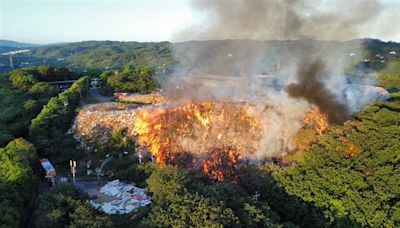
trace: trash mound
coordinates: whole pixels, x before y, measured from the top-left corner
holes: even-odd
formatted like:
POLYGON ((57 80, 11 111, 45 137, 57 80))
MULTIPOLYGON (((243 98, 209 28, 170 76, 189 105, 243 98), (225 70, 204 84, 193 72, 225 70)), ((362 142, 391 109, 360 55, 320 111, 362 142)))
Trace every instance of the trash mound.
POLYGON ((125 111, 137 108, 139 106, 135 104, 131 104, 115 102, 103 102, 105 103, 92 104, 84 106, 83 108, 90 111, 100 113, 100 112, 119 111, 125 111))
POLYGON ((154 104, 165 103, 166 101, 165 97, 159 93, 154 93, 150 94, 125 94, 117 96, 117 100, 121 102, 127 102, 143 104, 154 104))
POLYGON ((76 138, 80 141, 84 140, 86 142, 90 143, 103 144, 101 145, 107 144, 112 134, 118 131, 127 128, 127 136, 133 136, 133 128, 135 120, 135 109, 139 107, 138 105, 126 104, 111 102, 84 106, 80 111, 76 118, 72 129, 76 134, 76 138))
POLYGON ((129 213, 136 209, 149 205, 151 202, 151 198, 145 194, 145 190, 147 189, 135 187, 134 185, 123 183, 117 179, 113 181, 109 182, 100 189, 100 193, 102 193, 106 195, 115 197, 116 199, 109 202, 99 203, 92 200, 90 201, 93 206, 98 209, 103 211, 107 214, 122 214, 129 213))

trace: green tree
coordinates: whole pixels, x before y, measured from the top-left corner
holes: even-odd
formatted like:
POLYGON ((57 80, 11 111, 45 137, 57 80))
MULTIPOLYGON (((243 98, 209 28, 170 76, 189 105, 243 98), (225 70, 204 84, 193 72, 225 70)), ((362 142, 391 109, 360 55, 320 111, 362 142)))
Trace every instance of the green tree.
POLYGON ((0 221, 1 227, 8 228, 20 227, 19 221, 21 220, 19 212, 8 200, 4 200, 4 198, 0 203, 0 221))
POLYGON ((385 88, 391 90, 395 90, 399 91, 400 89, 400 61, 398 60, 396 61, 391 61, 387 64, 385 68, 384 68, 378 72, 378 83, 385 88))
POLYGON ((15 184, 22 186, 29 186, 29 182, 31 182, 33 175, 29 162, 35 158, 36 158, 36 151, 33 145, 23 139, 15 139, 9 143, 6 147, 0 150, 0 179, 5 182, 15 184))
MULTIPOLYGON (((276 213, 272 211, 266 202, 261 202, 263 203, 256 202, 255 197, 248 195, 242 187, 238 185, 226 182, 217 182, 210 185, 202 186, 198 187, 199 191, 203 193, 206 197, 212 199, 217 202, 223 202, 225 206, 233 210, 241 225, 247 227, 272 227, 277 226, 280 219, 276 213)), ((257 182, 261 180, 258 178, 257 182)))
POLYGON ((55 87, 42 82, 37 82, 36 74, 37 74, 36 70, 29 68, 14 71, 2 78, 0 82, 0 106, 3 107, 0 111, 0 146, 4 146, 14 138, 22 137, 26 137, 28 133, 28 128, 32 118, 36 116, 51 97, 57 94, 55 87))
POLYGON ((48 157, 57 163, 66 161, 72 158, 77 158, 79 154, 80 156, 82 151, 76 149, 76 142, 70 134, 66 134, 76 113, 76 108, 79 104, 82 95, 86 90, 87 77, 83 77, 73 83, 73 85, 65 91, 57 96, 50 99, 48 103, 32 121, 29 127, 29 134, 30 138, 36 145, 42 156, 48 157))
POLYGON ((276 174, 276 179, 288 194, 298 197, 306 202, 311 203, 322 210, 328 222, 339 227, 340 224, 348 226, 349 224, 374 227, 399 227, 399 219, 395 216, 398 211, 400 190, 399 186, 400 180, 400 102, 395 100, 391 102, 379 102, 367 108, 355 116, 355 120, 346 122, 343 126, 332 126, 328 133, 318 138, 318 142, 309 148, 304 159, 300 164, 284 169, 276 174))
POLYGON ((30 88, 28 92, 29 94, 30 95, 35 98, 52 97, 56 95, 57 94, 57 90, 56 87, 55 87, 43 82, 40 82, 36 83, 30 88))
POLYGON ((18 89, 25 91, 31 88, 37 81, 34 76, 30 74, 23 71, 16 71, 11 74, 10 79, 11 81, 13 86, 18 89))
POLYGON ((149 192, 152 193, 154 198, 158 199, 167 198, 170 196, 177 194, 182 194, 187 191, 188 185, 190 181, 190 177, 188 172, 173 166, 166 166, 164 167, 159 167, 154 170, 153 171, 150 176, 147 180, 148 188, 149 192))
POLYGON ((236 225, 238 224, 238 220, 231 209, 224 207, 222 203, 215 202, 201 195, 188 193, 178 194, 172 196, 168 199, 158 199, 154 204, 146 222, 152 226, 157 227, 164 227, 168 226, 177 227, 220 227, 236 225))
POLYGON ((71 185, 58 185, 39 196, 38 203, 38 207, 35 213, 36 220, 35 222, 37 227, 108 227, 112 227, 112 223, 109 217, 94 209, 88 202, 88 197, 85 193, 71 185))
POLYGON ((16 139, 8 143, 5 148, 0 148, 0 223, 2 227, 17 227, 25 223, 26 217, 26 210, 37 183, 36 178, 33 173, 30 163, 36 160, 36 151, 33 145, 23 139, 16 139))
POLYGON ((118 92, 145 92, 150 91, 155 89, 156 87, 155 81, 153 77, 154 72, 150 66, 143 64, 139 64, 134 66, 128 66, 120 73, 117 72, 110 76, 102 75, 107 78, 107 85, 113 88, 118 92))

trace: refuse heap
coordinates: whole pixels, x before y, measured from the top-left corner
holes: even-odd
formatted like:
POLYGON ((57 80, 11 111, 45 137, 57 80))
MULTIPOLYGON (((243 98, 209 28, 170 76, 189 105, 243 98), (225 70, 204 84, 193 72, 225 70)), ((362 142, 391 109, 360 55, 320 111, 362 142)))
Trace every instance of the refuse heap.
POLYGON ((118 179, 113 181, 109 182, 100 189, 100 193, 117 198, 109 202, 100 203, 92 200, 91 204, 96 208, 103 211, 108 214, 122 214, 129 213, 136 209, 149 205, 151 202, 151 198, 145 194, 145 188, 138 188, 131 184, 122 183, 118 179))
POLYGON ((72 129, 76 134, 76 138, 80 141, 84 140, 86 142, 90 143, 103 144, 101 145, 107 144, 112 134, 125 128, 127 129, 127 136, 134 136, 132 131, 135 120, 135 109, 140 107, 136 105, 124 104, 113 102, 88 105, 83 107, 76 118, 72 129))
POLYGON ((142 104, 154 104, 165 103, 166 101, 165 97, 159 93, 153 93, 149 94, 123 94, 117 97, 117 100, 120 102, 126 102, 142 104))

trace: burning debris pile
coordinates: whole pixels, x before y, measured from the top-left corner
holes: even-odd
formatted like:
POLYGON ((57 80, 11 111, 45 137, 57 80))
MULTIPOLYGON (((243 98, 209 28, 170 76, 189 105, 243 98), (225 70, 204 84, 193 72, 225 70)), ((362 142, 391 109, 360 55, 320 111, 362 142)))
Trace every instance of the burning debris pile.
MULTIPOLYGON (((264 136, 271 134, 268 130, 270 126, 265 124, 277 115, 283 116, 287 114, 275 108, 261 107, 256 104, 245 102, 204 101, 191 103, 182 106, 169 108, 147 108, 139 109, 136 115, 135 130, 138 135, 138 143, 147 147, 158 163, 168 163, 183 154, 188 154, 203 161, 203 169, 216 179, 224 179, 223 175, 212 171, 212 167, 224 164, 235 164, 243 158, 252 159, 257 154, 262 154, 265 147, 263 140, 264 136), (228 158, 219 155, 225 151, 228 158)), ((303 116, 303 127, 313 128, 318 135, 327 128, 327 116, 321 113, 314 107, 303 116)), ((282 156, 282 150, 289 150, 295 147, 285 144, 283 148, 277 148, 274 154, 278 156, 282 156)), ((279 134, 272 136, 277 141, 284 141, 286 136, 284 131, 279 134)), ((293 144, 290 138, 286 143, 293 144)))
POLYGON ((191 103, 186 105, 173 108, 164 108, 142 109, 138 111, 135 126, 135 130, 138 134, 138 142, 143 145, 147 145, 149 150, 156 159, 157 162, 164 163, 174 158, 177 154, 184 153, 190 153, 199 156, 206 154, 212 150, 217 145, 235 147, 240 153, 247 154, 253 154, 258 147, 258 141, 261 137, 261 129, 259 118, 250 105, 241 103, 207 101, 205 102, 191 103))
MULTIPOLYGON (((300 100, 281 96, 280 104, 257 100, 251 101, 227 101, 211 100, 182 103, 143 106, 139 109, 138 106, 115 103, 107 103, 87 106, 82 109, 75 122, 78 135, 85 141, 100 143, 107 143, 113 132, 127 128, 127 136, 137 139, 139 153, 146 152, 151 154, 159 164, 174 164, 201 170, 212 179, 235 181, 235 171, 248 160, 259 160, 275 158, 280 159, 285 163, 285 159, 290 162, 290 158, 286 159, 286 155, 293 155, 297 151, 303 151, 312 143, 316 135, 322 134, 328 128, 329 116, 313 105, 306 105, 300 100)), ((381 94, 385 95, 380 89, 376 89, 381 94)))

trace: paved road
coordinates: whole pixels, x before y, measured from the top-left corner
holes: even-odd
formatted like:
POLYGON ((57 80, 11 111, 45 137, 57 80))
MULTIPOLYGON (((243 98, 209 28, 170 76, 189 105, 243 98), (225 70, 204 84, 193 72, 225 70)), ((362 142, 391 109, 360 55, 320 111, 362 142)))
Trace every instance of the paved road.
POLYGON ((112 98, 113 97, 109 97, 103 96, 100 94, 99 94, 98 90, 97 90, 93 89, 95 90, 90 90, 90 94, 97 100, 100 102, 110 102, 112 98))
POLYGON ((87 193, 91 199, 95 199, 96 202, 101 203, 105 202, 109 202, 116 199, 117 198, 113 196, 109 196, 102 193, 100 193, 100 188, 106 184, 108 182, 106 181, 101 181, 100 184, 96 181, 98 180, 88 180, 84 181, 77 181, 75 186, 81 189, 87 193))

